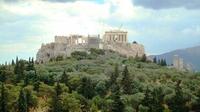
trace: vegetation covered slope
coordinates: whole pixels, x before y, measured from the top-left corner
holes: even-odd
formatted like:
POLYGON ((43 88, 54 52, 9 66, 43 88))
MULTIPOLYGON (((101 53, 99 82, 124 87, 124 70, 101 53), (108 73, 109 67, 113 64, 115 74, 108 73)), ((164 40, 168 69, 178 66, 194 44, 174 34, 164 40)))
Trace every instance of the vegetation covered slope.
POLYGON ((145 55, 141 58, 127 58, 111 51, 106 51, 95 49, 91 49, 89 53, 83 52, 74 52, 71 57, 64 57, 60 56, 50 61, 49 63, 41 64, 35 64, 32 58, 29 61, 21 60, 12 61, 12 65, 2 65, 0 68, 0 78, 1 82, 0 91, 0 112, 76 112, 187 112, 191 110, 196 111, 200 110, 200 75, 187 72, 181 72, 147 61, 145 55))

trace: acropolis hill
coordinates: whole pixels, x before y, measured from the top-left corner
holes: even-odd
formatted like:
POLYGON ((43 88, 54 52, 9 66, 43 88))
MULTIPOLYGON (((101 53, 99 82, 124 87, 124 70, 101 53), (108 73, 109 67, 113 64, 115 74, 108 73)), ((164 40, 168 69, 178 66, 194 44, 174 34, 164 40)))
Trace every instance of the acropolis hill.
POLYGON ((55 36, 55 41, 51 43, 45 44, 46 45, 42 44, 42 45, 38 52, 36 57, 38 62, 40 63, 47 62, 52 58, 54 58, 58 56, 62 56, 65 57, 70 56, 72 52, 77 51, 87 51, 92 48, 108 50, 112 50, 119 53, 120 54, 129 57, 135 57, 136 55, 140 57, 144 55, 145 53, 144 46, 136 42, 130 43, 128 43, 127 32, 119 30, 115 30, 113 31, 106 31, 102 38, 100 38, 100 35, 90 35, 86 36, 80 35, 58 36, 55 36))

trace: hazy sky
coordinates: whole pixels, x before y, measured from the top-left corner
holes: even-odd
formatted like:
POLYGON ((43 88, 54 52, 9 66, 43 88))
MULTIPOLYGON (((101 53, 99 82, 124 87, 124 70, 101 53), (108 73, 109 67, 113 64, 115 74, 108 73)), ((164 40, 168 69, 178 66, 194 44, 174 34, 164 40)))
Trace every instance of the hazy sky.
POLYGON ((200 0, 0 0, 0 63, 7 61, 9 61, 17 56, 21 58, 27 58, 30 56, 35 56, 42 43, 52 42, 55 35, 82 34, 86 35, 89 34, 102 34, 106 30, 119 29, 122 24, 122 30, 127 30, 130 43, 135 40, 136 42, 142 43, 145 47, 147 54, 158 54, 177 49, 200 45, 200 0))

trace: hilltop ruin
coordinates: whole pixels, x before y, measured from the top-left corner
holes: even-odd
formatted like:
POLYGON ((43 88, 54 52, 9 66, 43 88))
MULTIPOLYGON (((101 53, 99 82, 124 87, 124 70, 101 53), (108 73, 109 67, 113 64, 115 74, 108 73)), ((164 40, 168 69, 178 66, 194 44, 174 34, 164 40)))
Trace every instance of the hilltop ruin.
POLYGON ((37 62, 41 63, 46 62, 47 62, 52 58, 54 58, 58 56, 62 56, 66 57, 71 55, 72 52, 77 51, 87 51, 92 48, 110 50, 112 50, 119 53, 119 54, 124 55, 128 57, 135 57, 136 55, 140 57, 144 55, 145 53, 144 46, 141 44, 136 43, 138 42, 128 43, 127 32, 128 34, 128 32, 117 30, 113 31, 106 31, 101 40, 100 35, 90 35, 86 36, 80 35, 58 36, 55 36, 55 41, 51 43, 46 44, 42 44, 41 48, 39 49, 36 57, 37 62))

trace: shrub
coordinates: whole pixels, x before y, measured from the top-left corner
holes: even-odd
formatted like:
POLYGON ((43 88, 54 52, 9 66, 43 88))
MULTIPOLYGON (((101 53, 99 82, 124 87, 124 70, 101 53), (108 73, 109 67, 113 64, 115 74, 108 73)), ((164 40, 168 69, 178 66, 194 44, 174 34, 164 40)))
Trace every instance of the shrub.
POLYGON ((88 56, 87 52, 81 51, 74 51, 76 52, 72 52, 71 55, 72 57, 78 60, 86 59, 88 56))
POLYGON ((105 55, 105 51, 101 49, 90 48, 92 49, 89 50, 91 54, 96 55, 105 55))

